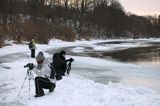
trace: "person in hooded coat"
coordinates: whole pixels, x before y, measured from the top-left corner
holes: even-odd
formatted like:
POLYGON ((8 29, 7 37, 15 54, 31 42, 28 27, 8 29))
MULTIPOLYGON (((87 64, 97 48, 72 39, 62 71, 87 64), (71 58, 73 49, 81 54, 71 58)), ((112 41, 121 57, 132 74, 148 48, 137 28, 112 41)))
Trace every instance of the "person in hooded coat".
POLYGON ((43 89, 47 89, 50 91, 48 92, 53 92, 56 86, 55 81, 56 83, 56 80, 51 78, 50 77, 51 71, 45 58, 43 54, 43 52, 39 52, 37 56, 36 57, 37 65, 34 65, 35 68, 33 70, 37 76, 35 79, 35 89, 36 93, 35 97, 40 97, 44 95, 44 93, 43 89))

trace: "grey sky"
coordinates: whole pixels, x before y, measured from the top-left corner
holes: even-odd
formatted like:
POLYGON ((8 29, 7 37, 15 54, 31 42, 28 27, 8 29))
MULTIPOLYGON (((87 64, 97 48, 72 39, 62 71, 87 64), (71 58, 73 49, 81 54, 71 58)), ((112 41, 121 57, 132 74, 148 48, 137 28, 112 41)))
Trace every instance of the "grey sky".
POLYGON ((139 15, 149 15, 160 14, 160 0, 119 0, 122 5, 127 12, 129 12, 139 15))

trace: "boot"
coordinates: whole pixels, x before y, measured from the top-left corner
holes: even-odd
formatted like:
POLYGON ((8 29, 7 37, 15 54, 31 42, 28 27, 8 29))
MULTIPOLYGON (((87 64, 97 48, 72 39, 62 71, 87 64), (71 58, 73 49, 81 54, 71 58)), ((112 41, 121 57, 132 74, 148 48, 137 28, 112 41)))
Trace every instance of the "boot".
POLYGON ((55 84, 54 84, 50 87, 49 92, 53 92, 55 87, 55 84))
POLYGON ((39 97, 44 96, 44 94, 37 94, 33 97, 39 97))

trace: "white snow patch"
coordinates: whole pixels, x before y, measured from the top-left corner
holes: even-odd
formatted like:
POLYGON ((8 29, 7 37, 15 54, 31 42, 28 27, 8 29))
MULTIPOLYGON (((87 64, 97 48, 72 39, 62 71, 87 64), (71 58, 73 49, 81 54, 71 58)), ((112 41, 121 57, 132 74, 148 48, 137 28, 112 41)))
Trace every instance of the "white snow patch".
POLYGON ((84 51, 84 47, 77 47, 71 50, 76 53, 77 51, 79 53, 84 51))

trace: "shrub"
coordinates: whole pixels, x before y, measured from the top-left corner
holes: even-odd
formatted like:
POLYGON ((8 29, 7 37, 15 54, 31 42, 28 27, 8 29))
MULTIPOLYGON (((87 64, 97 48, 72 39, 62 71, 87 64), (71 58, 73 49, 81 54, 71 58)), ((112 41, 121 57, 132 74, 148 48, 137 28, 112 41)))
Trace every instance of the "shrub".
POLYGON ((0 49, 4 44, 4 37, 1 33, 0 36, 0 49))
POLYGON ((76 37, 76 32, 75 34, 74 30, 69 27, 61 26, 57 27, 57 31, 56 29, 55 32, 56 38, 61 39, 67 41, 74 41, 76 37))

